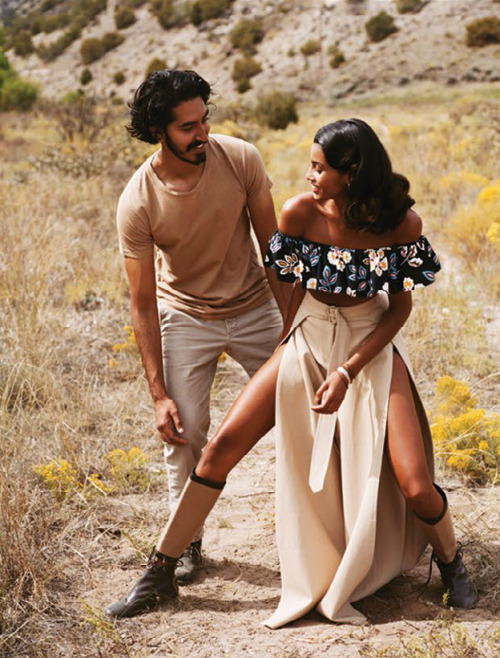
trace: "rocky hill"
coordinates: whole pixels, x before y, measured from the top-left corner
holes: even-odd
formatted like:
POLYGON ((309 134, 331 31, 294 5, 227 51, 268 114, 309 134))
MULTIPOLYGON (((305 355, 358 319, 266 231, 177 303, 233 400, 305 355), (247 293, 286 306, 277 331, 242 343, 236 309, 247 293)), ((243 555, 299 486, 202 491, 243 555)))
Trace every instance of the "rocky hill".
MULTIPOLYGON (((131 90, 142 80, 149 62, 154 58, 161 58, 171 67, 194 68, 212 82, 225 101, 244 98, 277 88, 294 93, 301 100, 333 101, 341 97, 409 85, 422 81, 451 85, 479 82, 494 83, 500 81, 500 44, 474 48, 466 46, 466 25, 477 17, 500 16, 500 2, 494 0, 423 0, 413 13, 398 13, 395 0, 234 0, 221 16, 194 25, 188 21, 180 27, 164 30, 150 10, 151 3, 141 3, 134 9, 136 22, 118 32, 124 37, 122 43, 97 60, 86 65, 82 62, 81 45, 83 41, 116 31, 115 10, 124 0, 108 0, 106 9, 81 31, 81 36, 53 61, 45 62, 35 53, 23 57, 7 52, 12 64, 21 74, 38 82, 46 95, 56 96, 81 86, 82 72, 87 67, 93 76, 86 88, 98 95, 128 98, 131 90), (249 91, 240 94, 232 78, 235 62, 245 57, 240 49, 231 44, 231 31, 243 19, 257 21, 263 33, 263 39, 254 46, 250 55, 261 70, 251 78, 249 91), (381 10, 393 15, 397 30, 379 42, 369 40, 365 23, 381 10)), ((50 34, 40 33, 32 37, 35 47, 52 42, 65 31, 61 29, 50 34)))

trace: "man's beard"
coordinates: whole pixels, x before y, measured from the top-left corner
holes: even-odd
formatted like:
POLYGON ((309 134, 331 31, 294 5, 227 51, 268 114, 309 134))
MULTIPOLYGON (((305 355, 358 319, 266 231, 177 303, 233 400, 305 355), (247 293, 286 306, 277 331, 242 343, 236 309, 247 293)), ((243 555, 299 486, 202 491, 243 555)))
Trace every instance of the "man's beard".
POLYGON ((202 164, 206 161, 206 153, 204 152, 199 153, 195 154, 195 160, 191 160, 184 157, 183 153, 186 153, 200 145, 206 143, 198 140, 196 140, 190 143, 186 148, 185 152, 182 152, 177 149, 166 133, 165 136, 165 142, 170 151, 178 158, 182 161, 195 166, 202 164))

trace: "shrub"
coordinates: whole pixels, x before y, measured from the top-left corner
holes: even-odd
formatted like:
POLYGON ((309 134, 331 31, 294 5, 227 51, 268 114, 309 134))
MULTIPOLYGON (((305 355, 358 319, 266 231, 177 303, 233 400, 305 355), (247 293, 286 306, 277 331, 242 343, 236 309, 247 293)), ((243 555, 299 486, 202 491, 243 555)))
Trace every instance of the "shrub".
POLYGON ((250 79, 262 71, 261 64, 250 56, 238 59, 234 63, 232 73, 232 80, 236 83, 236 87, 240 94, 251 88, 250 79))
POLYGON ((306 57, 310 56, 317 53, 321 50, 321 46, 319 40, 309 40, 303 44, 300 49, 300 52, 306 57))
POLYGON ((136 22, 136 17, 134 12, 131 8, 124 6, 116 8, 114 17, 115 23, 117 29, 124 29, 130 26, 136 22))
POLYGON ((198 25, 207 20, 219 17, 227 10, 234 0, 197 0, 192 3, 190 10, 190 20, 193 25, 198 25))
POLYGON ((467 33, 466 38, 466 44, 470 47, 482 47, 487 45, 500 43, 500 18, 495 16, 489 16, 474 20, 466 26, 467 33))
POLYGON ((95 38, 89 38, 82 42, 80 49, 80 55, 84 64, 89 64, 99 59, 107 52, 117 47, 124 41, 124 37, 120 34, 116 32, 107 32, 101 39, 95 38))
POLYGON ((248 55, 255 53, 255 46, 262 41, 264 34, 260 21, 252 19, 241 19, 230 32, 230 41, 232 46, 241 50, 248 55))
POLYGON ((114 74, 113 78, 113 82, 118 85, 120 85, 124 83, 126 79, 126 77, 123 71, 118 71, 114 74))
POLYGON ((106 52, 107 52, 119 46, 125 39, 125 37, 117 32, 109 32, 104 34, 101 40, 106 52))
POLYGON ((7 71, 11 69, 10 64, 7 57, 1 49, 0 50, 0 71, 7 71))
POLYGON ((340 49, 336 46, 330 46, 328 49, 328 53, 330 56, 329 63, 330 67, 335 69, 341 66, 346 60, 344 55, 340 49))
POLYGON ((30 32, 26 30, 22 30, 14 36, 12 40, 11 45, 14 50, 15 54, 21 57, 25 57, 30 54, 34 52, 35 49, 30 32))
POLYGON ((395 1, 397 11, 401 14, 414 12, 415 14, 422 8, 424 4, 423 0, 397 0, 395 1))
POLYGON ((256 117, 259 124, 264 125, 272 129, 285 129, 289 123, 298 123, 298 115, 296 109, 296 102, 293 96, 288 93, 275 91, 260 98, 257 105, 255 112, 256 117))
POLYGON ((375 42, 379 42, 383 40, 393 33, 397 31, 397 28, 394 22, 394 18, 383 10, 368 20, 365 24, 366 31, 371 41, 375 42))
POLYGON ((174 27, 180 27, 186 23, 186 14, 178 9, 174 0, 150 0, 150 8, 160 24, 165 29, 170 29, 174 27))
POLYGON ((146 77, 151 73, 155 71, 162 70, 167 68, 167 64, 164 59, 155 57, 149 63, 146 69, 145 74, 146 77))
POLYGON ((464 382, 453 380, 450 376, 439 377, 436 383, 434 405, 435 414, 431 428, 438 455, 444 458, 447 467, 451 470, 481 484, 490 482, 496 485, 499 481, 500 461, 500 415, 476 408, 476 398, 472 397, 468 387, 464 382))
POLYGON ((82 70, 80 77, 80 83, 84 86, 88 84, 92 81, 93 77, 92 72, 87 68, 86 68, 82 70))
POLYGON ((80 49, 80 53, 83 64, 89 64, 101 58, 105 54, 106 50, 103 43, 101 39, 95 38, 88 38, 81 43, 80 49))
POLYGON ((10 111, 14 110, 23 111, 27 111, 32 108, 37 98, 38 92, 37 87, 31 83, 18 77, 14 74, 5 78, 1 84, 0 89, 0 111, 10 111))

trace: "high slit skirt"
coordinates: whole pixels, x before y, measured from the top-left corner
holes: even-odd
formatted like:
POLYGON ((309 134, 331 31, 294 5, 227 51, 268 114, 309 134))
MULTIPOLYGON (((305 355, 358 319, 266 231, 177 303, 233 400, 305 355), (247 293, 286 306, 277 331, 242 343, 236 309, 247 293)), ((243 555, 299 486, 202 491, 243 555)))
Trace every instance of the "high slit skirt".
POLYGON ((395 350, 400 354, 410 374, 411 388, 420 422, 429 469, 433 477, 433 458, 431 436, 423 407, 415 387, 405 347, 400 333, 362 369, 349 388, 337 413, 329 415, 315 413, 311 409, 316 391, 329 373, 348 359, 349 354, 373 331, 389 304, 387 296, 382 293, 355 307, 336 307, 324 304, 306 293, 287 338, 278 376, 276 418, 276 530, 282 582, 281 600, 274 614, 264 624, 271 628, 277 628, 315 609, 334 622, 359 623, 366 618, 350 604, 367 596, 416 563, 427 544, 421 525, 408 508, 391 471, 384 452, 389 394, 395 350))

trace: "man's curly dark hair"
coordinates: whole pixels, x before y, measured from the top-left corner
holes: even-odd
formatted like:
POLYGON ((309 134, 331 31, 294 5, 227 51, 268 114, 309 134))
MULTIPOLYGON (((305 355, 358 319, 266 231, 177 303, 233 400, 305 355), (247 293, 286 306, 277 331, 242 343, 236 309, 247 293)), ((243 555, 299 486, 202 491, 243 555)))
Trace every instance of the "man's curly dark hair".
POLYGON ((131 118, 130 122, 126 127, 129 133, 134 137, 142 141, 153 144, 158 143, 160 134, 164 133, 168 124, 173 120, 172 110, 182 102, 199 97, 207 104, 212 91, 210 84, 195 72, 190 70, 165 69, 152 72, 138 88, 131 103, 129 103, 131 118))

